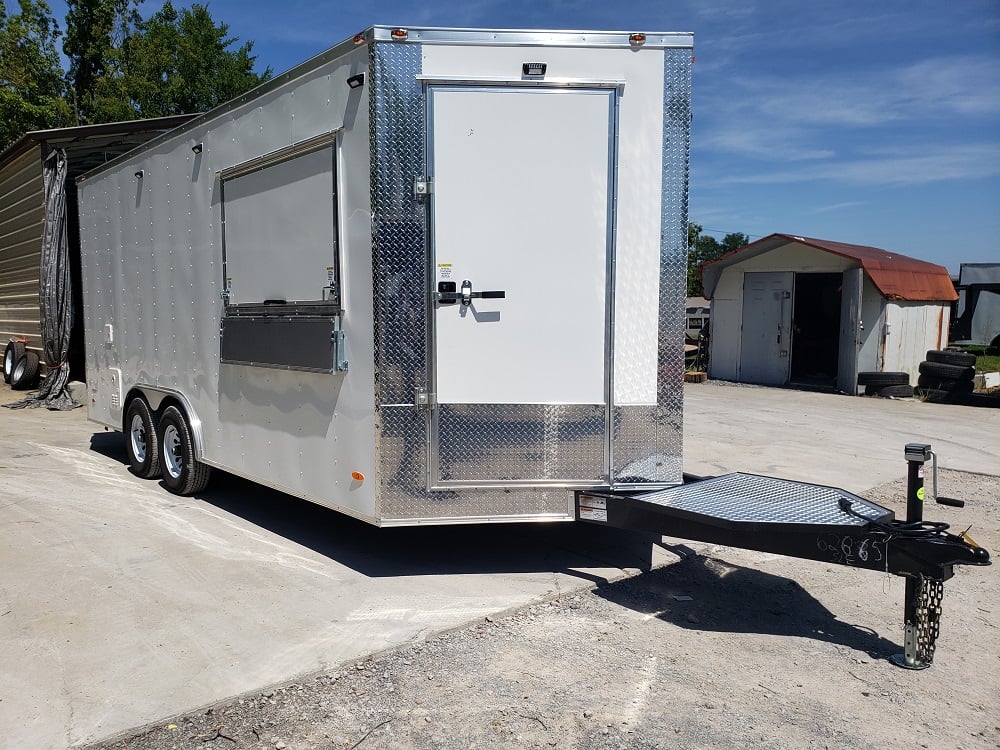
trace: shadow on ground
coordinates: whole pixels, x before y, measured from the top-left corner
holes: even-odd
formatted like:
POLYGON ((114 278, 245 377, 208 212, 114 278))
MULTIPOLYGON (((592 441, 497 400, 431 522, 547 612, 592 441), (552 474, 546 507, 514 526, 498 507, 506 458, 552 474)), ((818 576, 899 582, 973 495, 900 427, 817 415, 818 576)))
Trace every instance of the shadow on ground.
MULTIPOLYGON (((882 659, 900 649, 874 632, 842 622, 793 580, 700 556, 685 545, 659 545, 661 536, 581 523, 527 523, 379 528, 323 507, 222 472, 215 472, 211 486, 192 501, 205 503, 313 551, 369 577, 559 572, 596 584, 596 594, 625 608, 657 616, 682 628, 737 633, 757 633, 806 638, 836 643, 882 659), (611 582, 586 570, 596 568, 639 569, 644 575, 611 582), (656 546, 678 557, 680 562, 652 570, 653 553, 656 546), (691 602, 674 600, 673 596, 692 596, 691 602)), ((127 466, 123 440, 118 433, 95 433, 90 448, 127 466)))
POLYGON ((836 644, 869 654, 872 658, 883 659, 901 649, 871 629, 856 626, 840 620, 794 580, 753 569, 739 566, 714 558, 691 554, 678 563, 633 578, 597 586, 595 594, 609 601, 637 612, 654 616, 682 628, 710 632, 751 633, 810 639, 836 644))
MULTIPOLYGON (((216 470, 209 488, 194 498, 340 563, 368 577, 392 577, 469 574, 560 572, 595 583, 604 583, 608 579, 585 571, 590 568, 651 570, 655 543, 661 537, 580 523, 516 523, 380 528, 318 505, 216 470)), ((127 471, 127 459, 121 433, 101 433, 91 436, 91 450, 121 462, 127 471)))

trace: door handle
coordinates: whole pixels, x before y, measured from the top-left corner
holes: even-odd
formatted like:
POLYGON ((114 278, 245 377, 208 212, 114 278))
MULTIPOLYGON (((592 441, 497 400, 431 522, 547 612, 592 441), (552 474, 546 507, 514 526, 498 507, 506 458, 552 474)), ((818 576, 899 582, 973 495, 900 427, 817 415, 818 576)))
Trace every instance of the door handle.
POLYGON ((455 287, 454 282, 439 282, 438 289, 433 295, 434 300, 442 304, 453 304, 459 300, 463 306, 470 306, 472 299, 504 299, 506 295, 505 290, 481 291, 474 291, 471 280, 463 280, 460 291, 454 291, 455 287))

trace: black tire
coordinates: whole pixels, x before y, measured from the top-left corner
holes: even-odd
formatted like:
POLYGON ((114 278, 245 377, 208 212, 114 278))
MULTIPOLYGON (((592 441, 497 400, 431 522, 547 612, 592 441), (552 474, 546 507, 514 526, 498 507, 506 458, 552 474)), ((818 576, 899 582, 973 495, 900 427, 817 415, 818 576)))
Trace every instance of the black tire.
POLYGON ((929 388, 920 388, 918 387, 915 392, 916 397, 926 402, 935 403, 949 403, 953 401, 956 396, 951 391, 929 388))
POLYGON ((156 416, 142 396, 132 399, 127 409, 123 423, 127 454, 131 472, 140 478, 151 479, 159 477, 161 473, 158 428, 156 416))
POLYGON ((973 380, 975 373, 975 367, 961 366, 926 361, 919 364, 919 373, 923 375, 952 380, 973 380))
POLYGON ((902 372, 863 372, 858 374, 858 385, 865 386, 877 386, 881 387, 888 386, 909 384, 909 374, 902 372))
POLYGON ((879 388, 876 395, 882 397, 909 398, 914 395, 914 389, 908 384, 900 384, 896 385, 886 386, 879 388))
POLYGON ((14 365, 10 380, 11 388, 15 390, 28 390, 34 387, 38 383, 40 369, 38 355, 32 351, 26 350, 14 365))
POLYGON ((24 353, 25 347, 23 342, 13 340, 8 342, 5 348, 3 364, 3 378, 5 383, 11 383, 11 375, 15 365, 24 353))
POLYGON ((928 375, 920 375, 917 382, 917 387, 955 392, 970 393, 974 391, 974 382, 971 380, 956 380, 940 378, 928 375))
POLYGON ((172 493, 184 496, 199 492, 206 487, 211 476, 211 468, 196 459, 194 441, 189 423, 183 412, 175 406, 168 406, 160 417, 158 426, 159 460, 163 482, 172 493))
POLYGON ((940 363, 964 367, 975 366, 977 360, 976 355, 965 352, 946 350, 931 350, 926 352, 926 361, 936 363, 940 363))

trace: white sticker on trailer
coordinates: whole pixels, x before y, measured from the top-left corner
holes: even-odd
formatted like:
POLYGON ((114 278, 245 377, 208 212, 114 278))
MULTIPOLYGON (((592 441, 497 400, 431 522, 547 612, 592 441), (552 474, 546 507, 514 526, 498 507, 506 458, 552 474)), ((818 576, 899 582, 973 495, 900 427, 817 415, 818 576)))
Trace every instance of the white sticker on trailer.
POLYGON ((607 522, 608 518, 606 506, 606 499, 587 496, 580 499, 579 514, 580 519, 594 521, 607 522))

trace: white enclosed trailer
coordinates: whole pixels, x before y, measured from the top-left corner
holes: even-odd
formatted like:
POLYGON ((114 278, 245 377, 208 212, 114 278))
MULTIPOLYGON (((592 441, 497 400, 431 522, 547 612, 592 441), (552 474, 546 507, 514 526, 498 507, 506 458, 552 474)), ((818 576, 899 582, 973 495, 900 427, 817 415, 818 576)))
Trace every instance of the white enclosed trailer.
POLYGON ((507 31, 373 27, 233 101, 80 178, 79 189, 90 419, 125 432, 132 469, 183 494, 200 490, 215 467, 380 525, 575 518, 574 489, 667 487, 681 483, 683 345, 692 36, 686 33, 507 31))
POLYGON ((907 577, 905 667, 925 668, 933 656, 943 586, 956 564, 989 565, 989 553, 939 524, 922 523, 923 467, 931 446, 909 443, 908 521, 895 521, 892 511, 838 489, 738 473, 683 484, 681 440, 691 45, 689 33, 529 32, 374 27, 284 75, 79 179, 79 197, 90 418, 124 432, 132 470, 181 494, 202 490, 213 466, 380 525, 574 519, 896 573, 907 577))

